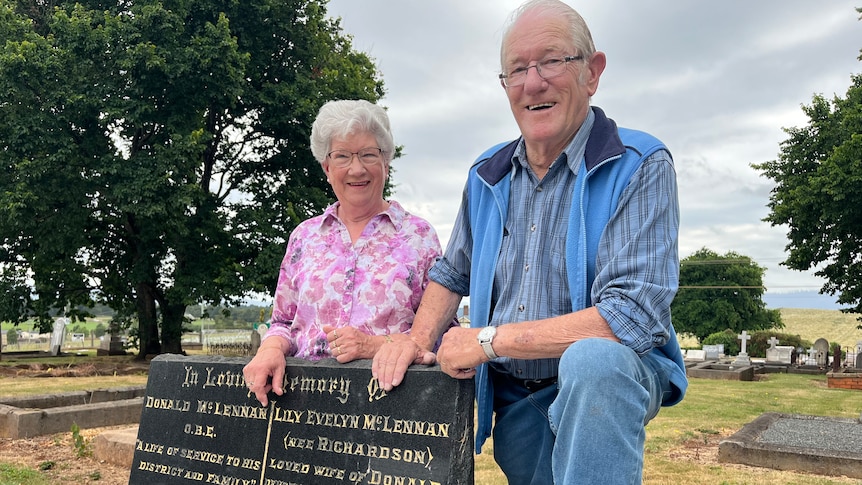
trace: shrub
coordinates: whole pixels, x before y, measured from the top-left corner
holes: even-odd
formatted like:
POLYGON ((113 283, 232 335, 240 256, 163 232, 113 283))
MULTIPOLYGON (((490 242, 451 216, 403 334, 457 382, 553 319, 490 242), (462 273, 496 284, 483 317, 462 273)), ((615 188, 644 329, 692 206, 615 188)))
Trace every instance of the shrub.
POLYGON ((711 334, 703 340, 703 345, 713 345, 724 344, 724 355, 737 355, 740 349, 739 342, 737 338, 736 333, 729 329, 724 330, 724 331, 711 334))
MULTIPOLYGON (((776 337, 779 341, 778 345, 786 346, 801 347, 809 349, 813 344, 797 335, 793 335, 777 332, 773 330, 764 330, 751 333, 751 337, 746 346, 746 350, 750 357, 764 358, 766 355, 766 349, 770 347, 768 342, 771 337, 776 337)), ((737 333, 727 328, 725 331, 711 334, 704 339, 703 345, 711 345, 724 344, 725 355, 730 356, 738 355, 740 351, 740 341, 737 333)))

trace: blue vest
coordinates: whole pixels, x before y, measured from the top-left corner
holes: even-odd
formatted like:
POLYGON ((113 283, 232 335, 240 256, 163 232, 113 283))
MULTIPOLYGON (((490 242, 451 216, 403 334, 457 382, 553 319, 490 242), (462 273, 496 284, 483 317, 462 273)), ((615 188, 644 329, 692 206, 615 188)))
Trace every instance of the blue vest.
MULTIPOLYGON (((599 108, 593 107, 595 121, 585 148, 584 159, 577 175, 568 224, 566 251, 566 267, 572 307, 575 311, 591 306, 590 289, 595 277, 595 261, 600 238, 632 176, 646 158, 658 150, 667 148, 657 139, 647 133, 617 127, 599 108)), ((468 183, 469 214, 473 243, 470 283, 471 327, 480 328, 487 326, 490 315, 492 287, 496 265, 502 241, 503 227, 507 218, 512 165, 511 159, 519 140, 495 146, 483 153, 471 168, 468 183)), ((476 380, 478 421, 475 452, 480 453, 485 439, 490 436, 493 410, 493 392, 486 363, 477 369, 476 380)), ((666 358, 668 375, 673 386, 678 390, 663 405, 669 406, 681 401, 687 387, 684 362, 674 330, 671 324, 669 340, 664 346, 653 350, 666 358)))

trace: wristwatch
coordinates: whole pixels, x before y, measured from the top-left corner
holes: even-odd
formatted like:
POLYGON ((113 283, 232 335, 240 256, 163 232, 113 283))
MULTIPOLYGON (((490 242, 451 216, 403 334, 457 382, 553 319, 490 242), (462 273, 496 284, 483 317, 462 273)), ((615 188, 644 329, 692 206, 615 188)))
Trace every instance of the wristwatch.
POLYGON ((494 326, 486 326, 478 333, 478 340, 486 355, 491 360, 495 359, 498 357, 494 351, 492 346, 492 342, 497 332, 497 328, 494 326))

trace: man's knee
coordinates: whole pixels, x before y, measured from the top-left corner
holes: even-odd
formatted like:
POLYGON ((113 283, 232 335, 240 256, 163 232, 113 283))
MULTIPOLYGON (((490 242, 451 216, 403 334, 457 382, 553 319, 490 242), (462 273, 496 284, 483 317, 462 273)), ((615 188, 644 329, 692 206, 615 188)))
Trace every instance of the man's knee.
POLYGON ((559 366, 559 375, 561 380, 572 379, 578 381, 589 381, 601 383, 613 375, 622 373, 627 374, 635 370, 639 359, 636 353, 629 348, 619 343, 600 338, 591 338, 578 341, 571 345, 562 355, 559 366))

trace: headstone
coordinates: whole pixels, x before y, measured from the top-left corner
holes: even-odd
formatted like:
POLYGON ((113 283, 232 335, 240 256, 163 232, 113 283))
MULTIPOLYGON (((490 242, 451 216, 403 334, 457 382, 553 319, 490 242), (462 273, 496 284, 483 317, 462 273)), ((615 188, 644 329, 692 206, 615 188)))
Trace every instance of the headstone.
POLYGON ((766 363, 779 363, 779 352, 777 347, 771 347, 766 349, 766 360, 765 358, 766 363))
POLYGON ((251 342, 250 355, 252 356, 256 355, 258 349, 259 349, 262 340, 261 335, 257 330, 251 330, 251 342))
POLYGON ((170 484, 206 483, 271 485, 294 484, 385 484, 406 483, 473 484, 473 381, 453 379, 442 373, 437 366, 411 366, 402 384, 389 392, 383 391, 371 376, 369 359, 339 365, 333 358, 314 362, 287 358, 283 397, 270 393, 270 404, 263 408, 247 390, 242 371, 248 358, 160 355, 151 361, 147 387, 129 483, 170 484))
POLYGON ((855 364, 855 368, 858 369, 862 369, 862 353, 857 353, 856 355, 855 364))
POLYGON ((747 341, 751 339, 751 336, 747 334, 748 333, 744 329, 738 337, 741 342, 741 349, 737 357, 734 361, 734 365, 750 365, 750 360, 746 350, 747 348, 747 341))
POLYGON ((65 336, 65 329, 67 320, 64 316, 63 318, 57 318, 54 322, 50 343, 50 352, 52 356, 56 356, 60 355, 65 336))
POLYGON ((691 349, 686 352, 685 360, 694 361, 706 361, 706 351, 701 349, 691 349))
POLYGON ((703 345, 703 350, 705 354, 705 360, 719 360, 721 352, 718 345, 703 345))
POLYGON ((822 366, 827 365, 828 361, 829 344, 827 340, 822 338, 818 338, 814 343, 814 349, 816 350, 815 357, 815 365, 822 366))
POLYGON ((808 357, 805 363, 807 365, 815 366, 817 365, 817 361, 816 356, 818 351, 814 347, 810 347, 808 351, 808 357))
POLYGON ((777 347, 767 349, 766 354, 766 362, 773 364, 791 364, 793 360, 794 348, 793 346, 775 346, 777 347))
MULTIPOLYGON (((787 362, 782 362, 782 353, 778 345, 779 341, 775 336, 771 336, 767 341, 770 345, 770 347, 766 349, 766 363, 785 363, 789 364, 791 359, 790 354, 787 354, 787 362)), ((784 348, 788 348, 786 345, 784 348)), ((791 349, 794 347, 788 347, 791 349)))

